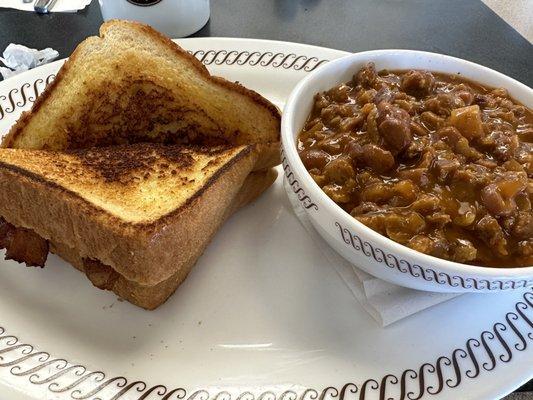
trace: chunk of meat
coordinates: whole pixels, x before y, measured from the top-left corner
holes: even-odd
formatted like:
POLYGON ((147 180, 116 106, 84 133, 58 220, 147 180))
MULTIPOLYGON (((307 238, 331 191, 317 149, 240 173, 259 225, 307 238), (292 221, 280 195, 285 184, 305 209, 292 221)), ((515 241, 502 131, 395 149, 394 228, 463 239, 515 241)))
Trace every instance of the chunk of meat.
POLYGON ((478 160, 483 157, 482 153, 481 153, 474 148, 470 146, 470 145, 467 139, 463 137, 459 140, 455 146, 454 151, 455 149, 456 153, 462 155, 471 160, 478 160))
POLYGON ((490 184, 484 187, 481 193, 481 198, 487 210, 494 216, 506 216, 515 212, 517 208, 515 197, 519 192, 525 190, 528 183, 526 173, 514 172, 508 171, 499 181, 490 184))
POLYGON ((435 79, 433 75, 427 71, 415 70, 411 70, 401 76, 401 89, 405 92, 411 95, 418 97, 426 96, 432 93, 435 87, 435 79))
POLYGON ((477 161, 477 164, 491 170, 497 167, 498 165, 497 163, 491 160, 487 159, 481 159, 477 161))
POLYGON ((109 266, 102 263, 99 260, 87 258, 84 258, 83 261, 84 271, 88 278, 93 284, 95 286, 103 290, 111 290, 114 288, 115 282, 119 279, 120 275, 114 270, 109 266))
POLYGON ((467 202, 460 202, 460 203, 455 216, 452 219, 455 224, 462 227, 467 227, 474 223, 477 213, 476 207, 471 204, 467 202))
POLYGON ((491 91, 491 94, 497 97, 507 97, 508 95, 508 93, 506 89, 504 88, 496 88, 491 91))
POLYGON ((418 192, 418 187, 410 180, 402 180, 397 182, 393 186, 393 190, 396 195, 401 197, 406 200, 410 203, 416 199, 418 192))
POLYGON ((412 134, 414 134, 416 136, 427 136, 429 132, 429 130, 421 124, 412 120, 410 125, 412 134))
POLYGON ((361 193, 361 198, 363 201, 367 201, 380 204, 385 202, 392 198, 396 194, 392 185, 384 183, 373 183, 364 188, 361 193))
POLYGON ((420 119, 424 126, 430 130, 436 130, 444 126, 445 124, 445 119, 442 117, 436 114, 431 111, 425 111, 420 114, 420 119))
POLYGON ((518 170, 509 170, 501 175, 500 179, 497 183, 500 191, 504 197, 509 198, 513 198, 520 192, 524 190, 528 187, 528 179, 527 175, 524 171, 518 170))
POLYGON ((425 254, 431 254, 433 247, 433 239, 425 235, 418 234, 414 236, 408 241, 407 246, 415 250, 425 254))
POLYGON ((347 157, 338 157, 327 164, 324 169, 324 174, 327 180, 334 183, 339 184, 343 184, 349 179, 354 177, 354 171, 350 161, 347 157))
POLYGON ((504 233, 502 229, 497 220, 493 217, 489 215, 485 215, 484 217, 480 219, 476 225, 476 230, 479 234, 480 238, 489 246, 500 255, 508 255, 507 245, 507 241, 504 233))
POLYGON ((533 257, 533 237, 532 239, 520 241, 518 244, 519 255, 520 254, 528 259, 530 261, 527 263, 524 264, 526 265, 531 265, 531 261, 533 257))
POLYGON ((474 100, 474 96, 470 90, 471 89, 469 89, 465 87, 463 88, 454 90, 454 94, 461 99, 464 103, 467 106, 472 104, 474 100))
POLYGON ((473 103, 476 104, 481 107, 486 108, 492 108, 496 107, 496 100, 493 96, 486 94, 475 94, 474 96, 473 103))
POLYGON ((356 101, 360 106, 364 106, 365 104, 369 104, 373 102, 376 96, 377 92, 375 89, 366 89, 368 90, 364 90, 360 96, 358 96, 356 101))
POLYGON ((525 142, 530 142, 527 144, 531 145, 532 142, 533 144, 533 125, 525 125, 527 126, 522 126, 518 129, 517 130, 517 135, 520 140, 524 143, 525 142))
POLYGON ((423 194, 410 205, 410 209, 416 211, 425 215, 430 213, 438 209, 440 201, 437 195, 431 194, 423 194))
POLYGON ((354 165, 355 165, 359 162, 358 161, 362 160, 363 154, 363 150, 362 145, 357 142, 357 141, 354 140, 347 143, 343 151, 346 154, 353 160, 354 165))
POLYGON ((360 85, 366 88, 371 88, 374 84, 378 76, 375 67, 375 63, 368 63, 362 68, 357 72, 353 79, 353 80, 356 85, 360 85))
POLYGON ((450 92, 451 93, 439 93, 436 95, 428 98, 424 101, 423 105, 425 110, 433 112, 438 115, 446 117, 449 116, 453 109, 454 109, 466 106, 462 98, 455 94, 450 92))
POLYGON ((378 104, 383 101, 387 102, 392 103, 395 97, 395 95, 393 91, 391 91, 389 87, 385 86, 384 86, 377 91, 373 99, 374 104, 378 104))
POLYGON ((400 243, 408 243, 409 241, 414 235, 422 233, 426 227, 426 223, 423 217, 418 212, 407 212, 402 214, 387 214, 385 222, 385 229, 388 236, 392 239, 400 243))
POLYGON ((394 153, 399 153, 407 147, 412 142, 412 137, 410 127, 410 116, 406 111, 396 106, 386 102, 382 102, 377 106, 378 112, 377 121, 379 132, 383 138, 387 147, 394 153))
POLYGON ((460 166, 460 162, 455 158, 450 159, 444 158, 436 158, 433 162, 430 169, 435 175, 437 179, 441 182, 445 182, 457 171, 460 166))
POLYGON ((29 229, 15 227, 7 222, 2 218, 0 221, 0 247, 6 249, 5 258, 14 260, 21 263, 26 263, 27 266, 35 266, 44 267, 49 250, 48 242, 33 231, 29 229))
POLYGON ((519 120, 513 111, 511 110, 503 111, 505 110, 495 110, 487 113, 491 118, 497 118, 503 121, 507 122, 511 125, 515 127, 519 124, 519 120))
POLYGON ((381 234, 385 234, 385 215, 381 213, 362 215, 358 215, 352 212, 352 214, 358 221, 362 223, 366 226, 381 234))
POLYGON ((357 162, 367 166, 378 173, 383 173, 391 169, 395 164, 394 158, 390 151, 384 149, 374 144, 368 144, 361 146, 357 144, 353 144, 350 150, 350 153, 357 162))
POLYGON ((339 129, 343 132, 349 132, 354 131, 359 128, 362 124, 364 120, 364 118, 362 114, 356 114, 355 116, 351 117, 346 117, 342 119, 339 125, 339 129))
POLYGON ((413 168, 411 169, 407 169, 399 171, 398 176, 401 179, 408 179, 419 186, 423 187, 429 184, 428 173, 428 168, 413 168))
POLYGON ((481 112, 478 105, 473 105, 452 110, 449 119, 450 124, 459 130, 464 137, 470 140, 481 137, 484 135, 483 125, 481 117, 481 112))
POLYGON ((463 155, 469 159, 476 160, 483 156, 483 155, 474 148, 470 146, 469 141, 460 133, 458 129, 452 126, 444 126, 436 132, 437 136, 452 148, 458 154, 463 155))
POLYGON ((485 166, 474 164, 470 164, 462 167, 454 173, 454 184, 463 183, 472 187, 477 187, 486 185, 490 183, 490 176, 488 170, 485 166))
POLYGON ((447 143, 450 147, 454 148, 457 143, 463 138, 464 138, 457 128, 456 128, 452 126, 446 126, 436 131, 436 136, 447 143))
POLYGON ((328 92, 328 94, 334 101, 339 102, 344 102, 348 100, 349 99, 348 95, 352 88, 345 84, 343 84, 339 86, 332 89, 328 92))
POLYGON ((349 203, 351 199, 351 191, 354 186, 355 181, 353 179, 349 179, 345 185, 341 186, 335 183, 327 184, 322 187, 324 193, 334 201, 338 203, 349 203))
POLYGON ((417 140, 413 140, 407 147, 404 151, 402 155, 404 159, 411 160, 421 157, 423 152, 427 148, 429 140, 425 140, 428 138, 420 138, 417 140))
POLYGON ((453 248, 451 257, 452 261, 460 262, 462 263, 470 261, 475 260, 477 256, 477 250, 474 246, 469 240, 463 239, 457 239, 453 248))
POLYGON ((323 139, 319 142, 319 147, 328 153, 332 155, 340 154, 345 144, 347 138, 344 134, 340 133, 338 134, 329 134, 323 139))
POLYGON ((330 104, 330 102, 327 97, 323 94, 318 92, 315 96, 314 101, 315 99, 314 108, 315 112, 319 112, 322 109, 326 107, 330 104))
POLYGON ((353 208, 351 212, 352 216, 366 214, 370 212, 380 211, 381 209, 378 205, 372 202, 370 202, 362 201, 358 206, 353 208))
POLYGON ((372 109, 368 112, 366 120, 366 124, 368 139, 372 142, 378 144, 382 144, 382 139, 380 133, 378 129, 377 118, 378 110, 377 112, 377 108, 374 104, 372 109))
POLYGON ((426 225, 423 217, 419 214, 415 212, 407 212, 402 214, 377 212, 363 215, 354 215, 358 220, 367 226, 381 233, 385 233, 392 239, 401 243, 408 243, 412 237, 424 231, 426 225))
POLYGON ((516 218, 512 229, 514 236, 520 239, 533 239, 533 214, 529 211, 522 211, 518 213, 516 218))
POLYGON ((503 161, 510 160, 516 153, 519 148, 520 143, 519 139, 517 135, 510 131, 498 130, 493 130, 488 136, 483 139, 483 145, 491 149, 496 158, 503 161))
POLYGON ((432 214, 427 216, 426 217, 427 222, 431 224, 435 227, 438 228, 442 228, 452 222, 452 219, 450 215, 443 212, 436 212, 432 214))

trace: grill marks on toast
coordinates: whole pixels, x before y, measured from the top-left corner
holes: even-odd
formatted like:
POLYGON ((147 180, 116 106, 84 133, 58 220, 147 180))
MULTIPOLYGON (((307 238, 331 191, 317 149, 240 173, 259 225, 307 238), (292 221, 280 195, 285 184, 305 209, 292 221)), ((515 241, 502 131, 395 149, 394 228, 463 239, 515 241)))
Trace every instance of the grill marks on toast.
POLYGON ((105 211, 126 223, 153 223, 189 204, 205 190, 228 167, 242 158, 251 156, 251 146, 230 147, 207 147, 167 145, 146 143, 76 150, 66 152, 14 149, 1 149, 0 154, 0 165, 34 179, 70 192, 81 198, 91 206, 105 211))
MULTIPOLYGON (((162 178, 168 174, 175 175, 180 171, 190 170, 195 160, 191 153, 193 148, 186 149, 182 147, 168 146, 159 146, 151 144, 142 145, 112 147, 84 150, 71 151, 67 153, 78 160, 80 165, 100 177, 106 182, 118 182, 124 184, 128 184, 140 178, 147 179, 152 173, 162 178)), ((211 150, 198 148, 198 153, 213 155, 223 153, 224 149, 211 150)), ((69 168, 68 162, 63 168, 69 168)), ((63 161, 56 161, 56 163, 65 163, 63 161)))
POLYGON ((190 100, 177 97, 171 90, 157 83, 156 79, 146 76, 136 79, 126 76, 117 81, 101 81, 97 88, 89 88, 81 92, 77 111, 79 118, 73 119, 67 116, 64 122, 66 136, 63 143, 53 143, 53 148, 66 148, 73 149, 141 142, 154 142, 168 144, 189 144, 213 146, 236 144, 241 133, 237 131, 232 133, 224 132, 224 127, 212 118, 202 109, 194 106, 190 100))

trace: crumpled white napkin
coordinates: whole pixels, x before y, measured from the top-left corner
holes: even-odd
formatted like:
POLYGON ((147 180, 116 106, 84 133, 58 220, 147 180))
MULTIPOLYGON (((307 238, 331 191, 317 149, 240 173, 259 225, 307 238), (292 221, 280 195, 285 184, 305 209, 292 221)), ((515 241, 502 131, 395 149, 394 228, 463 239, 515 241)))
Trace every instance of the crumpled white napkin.
POLYGON ((3 77, 5 79, 17 74, 47 63, 57 58, 59 54, 56 50, 49 48, 41 50, 32 49, 22 45, 10 43, 5 49, 0 60, 5 66, 5 67, 0 66, 0 73, 3 77))
MULTIPOLYGON (((91 0, 57 0, 51 11, 54 12, 75 12, 84 8, 89 4, 90 4, 91 0)), ((10 8, 27 11, 34 11, 33 3, 25 3, 21 0, 0 0, 0 7, 5 8, 10 8)))
POLYGON ((461 295, 460 293, 440 293, 420 291, 399 286, 379 279, 361 270, 347 261, 334 250, 327 243, 314 228, 308 217, 306 212, 300 204, 286 180, 284 178, 284 187, 296 215, 303 226, 328 261, 335 269, 347 285, 355 297, 369 314, 383 327, 391 324, 423 310, 461 295))

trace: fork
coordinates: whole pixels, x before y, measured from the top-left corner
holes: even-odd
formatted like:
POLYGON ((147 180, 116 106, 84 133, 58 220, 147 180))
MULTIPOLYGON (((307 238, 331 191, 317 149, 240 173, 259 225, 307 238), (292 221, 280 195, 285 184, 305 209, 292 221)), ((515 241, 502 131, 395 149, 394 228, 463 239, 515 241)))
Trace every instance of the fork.
POLYGON ((57 0, 36 0, 35 5, 34 3, 34 8, 37 13, 42 13, 40 14, 48 13, 50 12, 52 8, 55 4, 57 0))

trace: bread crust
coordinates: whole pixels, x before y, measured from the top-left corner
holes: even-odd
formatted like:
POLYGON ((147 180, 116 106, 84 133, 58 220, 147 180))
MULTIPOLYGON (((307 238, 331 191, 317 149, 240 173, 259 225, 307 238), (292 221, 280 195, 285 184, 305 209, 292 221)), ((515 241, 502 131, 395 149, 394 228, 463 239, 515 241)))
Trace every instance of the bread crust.
POLYGON ((144 285, 154 285, 169 278, 194 258, 194 248, 205 246, 221 224, 227 211, 253 166, 255 158, 249 147, 245 147, 237 154, 185 204, 169 214, 150 223, 127 223, 99 208, 66 189, 18 167, 0 162, 0 215, 15 226, 32 229, 40 236, 52 242, 61 242, 70 247, 78 250, 81 256, 96 259, 111 267, 128 280, 144 285), (176 244, 182 244, 182 249, 176 250, 176 244))
MULTIPOLYGON (((151 286, 142 285, 136 282, 128 280, 123 275, 113 280, 111 287, 105 288, 112 291, 119 297, 148 310, 152 310, 158 307, 166 301, 186 278, 192 269, 197 259, 206 248, 200 248, 197 253, 187 265, 183 265, 175 274, 163 281, 155 285, 151 286)), ((254 201, 267 189, 270 187, 276 178, 277 174, 276 169, 270 169, 252 173, 248 176, 239 192, 228 209, 225 218, 229 217, 235 212, 254 201)), ((59 256, 69 263, 74 267, 82 272, 89 274, 84 265, 82 258, 76 250, 58 242, 51 242, 51 251, 59 256)), ((92 281, 91 276, 87 277, 92 281)))

